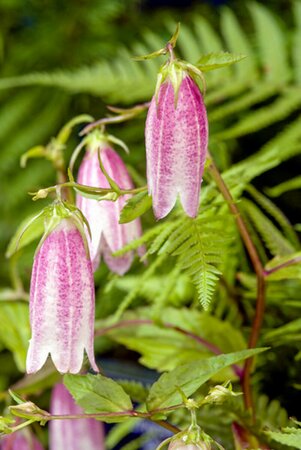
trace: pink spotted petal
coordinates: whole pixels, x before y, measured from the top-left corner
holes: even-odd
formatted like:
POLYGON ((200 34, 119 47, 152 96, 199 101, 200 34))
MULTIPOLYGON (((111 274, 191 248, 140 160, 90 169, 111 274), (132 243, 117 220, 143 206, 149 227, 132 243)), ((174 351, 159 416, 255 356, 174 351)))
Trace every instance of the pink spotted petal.
POLYGON ((178 94, 177 106, 175 108, 175 98, 173 85, 169 80, 163 83, 160 87, 157 100, 153 97, 148 113, 145 132, 146 140, 147 168, 147 176, 149 193, 153 199, 153 207, 156 218, 161 219, 169 213, 175 204, 178 194, 187 216, 196 217, 198 210, 200 189, 208 145, 208 127, 206 111, 202 96, 197 86, 190 76, 186 75, 181 83, 178 94))
POLYGON ((26 362, 27 373, 35 373, 43 366, 49 354, 58 371, 62 373, 78 373, 82 365, 85 349, 94 371, 98 371, 95 361, 93 347, 94 335, 94 305, 95 299, 93 275, 91 262, 87 255, 82 237, 74 222, 70 219, 63 219, 57 227, 50 233, 42 244, 35 257, 32 273, 30 293, 30 318, 32 334, 26 362))
MULTIPOLYGON (((97 202, 92 199, 88 199, 78 195, 77 198, 77 205, 86 217, 90 225, 92 236, 92 241, 90 241, 90 249, 94 270, 98 267, 101 255, 110 269, 117 274, 122 275, 129 270, 134 257, 133 252, 129 252, 125 255, 120 257, 113 257, 112 254, 123 247, 130 242, 141 235, 141 227, 140 218, 125 224, 119 224, 119 220, 121 211, 129 197, 128 195, 120 196, 115 202, 111 201, 101 201, 97 202)), ((117 184, 121 189, 130 189, 134 187, 125 165, 117 153, 111 148, 106 146, 101 149, 101 160, 108 174, 117 184)), ((109 188, 109 184, 107 180, 99 167, 98 154, 96 150, 88 150, 79 170, 78 183, 105 188, 109 188)))
MULTIPOLYGON (((54 420, 50 422, 50 432, 49 436, 50 444, 50 450, 105 450, 104 441, 104 427, 102 423, 94 419, 78 419, 74 420, 70 419, 64 419, 62 420, 54 420)), ((76 405, 72 397, 63 384, 57 384, 52 391, 51 406, 51 414, 56 415, 79 415, 84 413, 80 406, 76 405)))

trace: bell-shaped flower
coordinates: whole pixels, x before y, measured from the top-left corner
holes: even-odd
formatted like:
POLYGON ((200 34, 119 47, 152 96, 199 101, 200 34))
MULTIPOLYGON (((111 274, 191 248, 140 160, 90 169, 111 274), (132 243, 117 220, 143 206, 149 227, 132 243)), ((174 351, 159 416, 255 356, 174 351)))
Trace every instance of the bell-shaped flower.
POLYGON ((186 70, 175 63, 172 63, 159 74, 157 90, 151 101, 147 117, 145 130, 147 165, 147 180, 149 193, 152 197, 154 214, 157 219, 165 217, 171 210, 175 204, 178 194, 186 215, 195 217, 198 211, 200 190, 206 157, 208 141, 208 126, 206 110, 202 95, 197 84, 186 70))
MULTIPOLYGON (((52 420, 50 423, 50 429, 49 438, 50 450, 105 450, 104 439, 104 428, 103 423, 94 419, 84 419, 68 419, 52 420)), ((84 413, 81 407, 77 405, 68 391, 63 384, 57 384, 53 389, 52 394, 50 411, 52 415, 80 415, 84 413)))
POLYGON ((98 371, 95 361, 93 348, 94 336, 94 319, 95 297, 93 274, 89 253, 77 220, 72 214, 66 218, 61 218, 54 214, 55 223, 44 237, 36 253, 32 271, 30 291, 30 319, 32 335, 27 355, 26 368, 27 373, 35 373, 43 366, 50 354, 53 362, 59 372, 64 373, 69 372, 78 374, 82 365, 85 349, 93 370, 98 371))
MULTIPOLYGON (((121 210, 131 195, 121 195, 116 201, 104 200, 98 201, 78 195, 77 196, 76 204, 86 218, 90 226, 91 236, 87 236, 94 272, 100 263, 101 255, 110 270, 120 275, 122 275, 128 271, 132 263, 134 256, 133 252, 128 252, 122 256, 114 257, 112 254, 122 248, 131 241, 140 236, 142 232, 140 218, 136 219, 128 223, 120 224, 119 222, 121 210)), ((77 180, 80 184, 97 187, 106 188, 110 188, 109 182, 100 168, 99 157, 105 170, 111 179, 122 189, 132 189, 133 185, 125 164, 117 153, 109 146, 108 142, 101 140, 95 141, 88 149, 80 166, 77 180)), ((139 256, 144 252, 141 248, 138 252, 139 256)))
POLYGON ((44 450, 42 445, 40 443, 28 429, 23 429, 25 430, 15 432, 4 437, 0 439, 0 450, 44 450))

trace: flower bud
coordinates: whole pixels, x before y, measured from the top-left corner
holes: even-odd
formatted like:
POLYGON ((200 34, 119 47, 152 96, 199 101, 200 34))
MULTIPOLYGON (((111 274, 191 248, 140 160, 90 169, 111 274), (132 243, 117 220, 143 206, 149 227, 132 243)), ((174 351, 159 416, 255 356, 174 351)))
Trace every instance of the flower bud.
POLYGON ((43 450, 43 446, 39 442, 27 429, 22 431, 18 431, 2 438, 0 438, 0 450, 43 450))
POLYGON ((158 219, 165 217, 171 210, 175 204, 178 194, 186 214, 191 217, 196 217, 198 210, 200 190, 206 157, 208 138, 208 127, 206 110, 200 90, 195 82, 186 70, 171 63, 164 76, 160 75, 162 81, 152 99, 147 117, 145 130, 147 165, 147 178, 149 195, 152 195, 154 215, 158 219))
MULTIPOLYGON (((120 213, 129 197, 129 195, 122 195, 115 201, 102 200, 97 202, 96 200, 77 195, 77 205, 87 219, 90 226, 91 236, 87 238, 89 243, 90 253, 94 271, 97 269, 102 255, 107 266, 114 272, 121 275, 128 271, 132 263, 134 257, 133 252, 129 252, 122 256, 113 258, 112 254, 123 247, 130 242, 141 235, 141 226, 140 219, 136 219, 131 222, 119 225, 120 213)), ((78 183, 90 186, 105 188, 110 188, 109 184, 99 165, 99 151, 102 163, 108 175, 115 181, 119 188, 124 189, 132 189, 133 185, 125 165, 117 153, 104 142, 99 141, 97 144, 88 149, 79 169, 78 178, 78 183)), ((137 253, 141 254, 141 250, 137 253)))
MULTIPOLYGON (((49 436, 50 442, 50 450, 104 450, 104 430, 103 423, 94 419, 78 419, 74 420, 70 419, 51 420, 50 424, 50 432, 49 436)), ((83 414, 83 410, 76 404, 68 391, 63 384, 57 384, 52 391, 51 404, 50 412, 54 415, 78 415, 83 414)))
POLYGON ((72 216, 60 220, 58 224, 53 228, 42 242, 35 256, 32 272, 30 291, 30 319, 32 335, 27 356, 26 367, 27 373, 36 373, 44 364, 50 353, 54 364, 59 372, 64 373, 68 372, 78 373, 82 366, 84 350, 86 351, 91 364, 94 370, 98 371, 95 361, 93 348, 94 332, 94 308, 95 299, 93 273, 90 259, 81 232, 72 216))

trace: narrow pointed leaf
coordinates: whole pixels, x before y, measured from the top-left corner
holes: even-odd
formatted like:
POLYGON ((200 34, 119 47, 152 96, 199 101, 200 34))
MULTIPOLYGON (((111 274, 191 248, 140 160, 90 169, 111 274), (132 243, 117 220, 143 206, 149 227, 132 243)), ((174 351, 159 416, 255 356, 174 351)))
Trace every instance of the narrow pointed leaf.
POLYGON ((265 348, 259 348, 257 349, 252 349, 221 355, 204 360, 204 359, 185 364, 180 366, 168 373, 164 373, 159 379, 151 388, 147 401, 147 407, 149 411, 166 408, 183 402, 179 391, 179 387, 187 397, 193 394, 197 389, 214 375, 224 368, 243 360, 251 357, 266 350, 265 348))
POLYGON ((130 222, 135 219, 139 217, 152 207, 152 200, 146 191, 144 192, 140 192, 134 196, 129 199, 121 211, 119 223, 121 224, 130 222))

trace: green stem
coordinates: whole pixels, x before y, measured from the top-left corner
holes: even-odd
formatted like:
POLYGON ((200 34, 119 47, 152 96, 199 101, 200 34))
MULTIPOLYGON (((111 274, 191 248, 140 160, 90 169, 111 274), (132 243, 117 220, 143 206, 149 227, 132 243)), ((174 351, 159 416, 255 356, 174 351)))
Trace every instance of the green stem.
MULTIPOLYGON (((79 184, 73 181, 66 182, 46 188, 41 189, 33 194, 33 200, 37 200, 41 198, 46 198, 50 192, 57 192, 58 187, 63 188, 70 187, 78 190, 88 194, 101 195, 117 192, 111 188, 97 188, 85 185, 79 184)), ((119 189, 118 194, 120 195, 135 194, 146 190, 148 186, 143 186, 143 187, 131 189, 119 189)))

